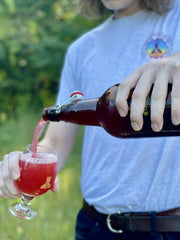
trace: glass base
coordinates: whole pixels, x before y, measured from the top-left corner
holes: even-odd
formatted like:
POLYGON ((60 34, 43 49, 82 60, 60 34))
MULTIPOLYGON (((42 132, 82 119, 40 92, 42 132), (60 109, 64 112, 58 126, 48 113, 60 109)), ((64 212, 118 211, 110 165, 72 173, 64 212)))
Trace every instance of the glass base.
POLYGON ((20 218, 28 220, 33 218, 37 216, 37 213, 30 208, 30 201, 32 200, 26 199, 23 195, 20 203, 16 203, 12 204, 9 208, 9 210, 11 213, 13 215, 20 218))

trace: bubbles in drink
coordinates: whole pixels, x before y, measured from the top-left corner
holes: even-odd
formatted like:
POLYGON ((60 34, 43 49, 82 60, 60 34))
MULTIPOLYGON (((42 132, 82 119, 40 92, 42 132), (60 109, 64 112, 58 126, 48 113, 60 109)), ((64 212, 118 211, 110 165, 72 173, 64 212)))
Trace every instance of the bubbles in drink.
POLYGON ((36 155, 32 157, 32 153, 30 152, 31 153, 27 153, 23 155, 22 155, 20 160, 22 161, 26 161, 28 163, 39 164, 43 164, 47 163, 48 164, 53 163, 57 161, 57 156, 53 153, 40 152, 36 153, 36 155))
POLYGON ((55 180, 57 172, 57 156, 53 154, 49 153, 37 153, 37 156, 32 158, 32 153, 33 152, 22 155, 22 157, 19 161, 20 170, 21 170, 20 178, 14 182, 16 186, 24 195, 33 196, 37 196, 43 194, 49 190, 52 186, 55 180))

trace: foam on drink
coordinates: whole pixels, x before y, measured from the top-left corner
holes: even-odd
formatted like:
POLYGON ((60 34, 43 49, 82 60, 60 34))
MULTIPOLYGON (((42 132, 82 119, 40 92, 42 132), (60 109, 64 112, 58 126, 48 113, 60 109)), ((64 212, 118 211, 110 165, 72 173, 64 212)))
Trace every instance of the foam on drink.
POLYGON ((57 161, 57 156, 53 153, 48 153, 44 152, 36 153, 36 155, 32 157, 32 153, 30 152, 31 153, 27 153, 23 155, 22 155, 20 160, 22 161, 26 161, 27 163, 40 164, 46 164, 46 163, 48 164, 53 163, 57 161))

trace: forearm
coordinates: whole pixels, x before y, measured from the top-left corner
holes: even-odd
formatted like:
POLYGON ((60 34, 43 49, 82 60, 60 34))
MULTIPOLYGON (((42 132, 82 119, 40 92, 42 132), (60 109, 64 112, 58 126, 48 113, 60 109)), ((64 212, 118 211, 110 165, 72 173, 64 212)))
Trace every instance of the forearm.
POLYGON ((44 138, 40 141, 40 145, 41 144, 48 146, 52 148, 57 152, 58 156, 58 172, 60 172, 66 161, 67 160, 72 148, 79 129, 79 126, 75 124, 68 123, 62 122, 51 122, 49 125, 44 138))

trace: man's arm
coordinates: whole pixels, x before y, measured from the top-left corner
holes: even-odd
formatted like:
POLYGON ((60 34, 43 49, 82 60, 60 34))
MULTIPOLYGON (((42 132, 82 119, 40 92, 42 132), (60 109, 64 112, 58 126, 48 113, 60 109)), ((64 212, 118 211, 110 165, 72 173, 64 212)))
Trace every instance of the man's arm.
POLYGON ((43 139, 39 144, 51 147, 52 148, 57 152, 58 156, 58 172, 60 172, 70 153, 75 140, 79 129, 79 125, 74 124, 61 121, 62 122, 50 122, 44 138, 43 139))

